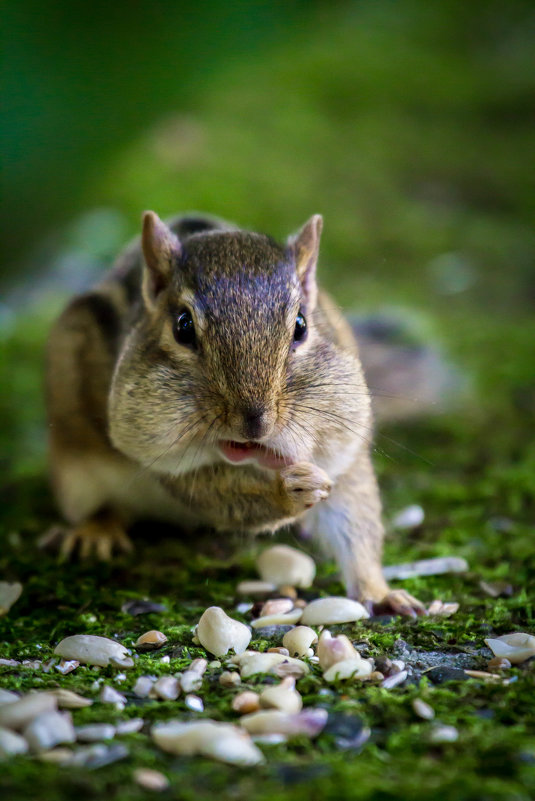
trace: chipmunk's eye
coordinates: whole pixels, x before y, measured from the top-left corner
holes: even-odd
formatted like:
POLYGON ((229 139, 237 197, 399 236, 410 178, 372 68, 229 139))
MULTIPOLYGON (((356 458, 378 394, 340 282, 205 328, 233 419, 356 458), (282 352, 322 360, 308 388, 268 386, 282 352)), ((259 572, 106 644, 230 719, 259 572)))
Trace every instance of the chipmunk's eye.
POLYGON ((194 323, 190 311, 184 310, 175 317, 173 323, 173 334, 177 342, 182 345, 191 346, 195 344, 196 339, 194 323))
POLYGON ((307 332, 307 325, 306 320, 303 314, 300 311, 297 316, 295 325, 294 334, 294 342, 298 342, 302 341, 305 337, 307 332))

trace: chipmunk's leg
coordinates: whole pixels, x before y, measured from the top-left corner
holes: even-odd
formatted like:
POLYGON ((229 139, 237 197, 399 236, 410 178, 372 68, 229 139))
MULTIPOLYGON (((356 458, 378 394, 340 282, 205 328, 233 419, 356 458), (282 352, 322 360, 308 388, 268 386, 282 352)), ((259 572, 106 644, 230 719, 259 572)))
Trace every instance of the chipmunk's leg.
POLYGON ((104 510, 71 527, 55 527, 44 535, 39 542, 41 547, 54 547, 58 548, 60 559, 64 561, 74 556, 77 551, 82 560, 93 558, 103 561, 110 561, 114 551, 131 552, 133 547, 125 529, 124 523, 117 515, 110 511, 104 510))
POLYGON ((315 534, 323 545, 333 554, 340 568, 349 595, 374 608, 412 616, 425 613, 425 608, 420 602, 404 590, 391 590, 385 580, 381 569, 383 532, 379 493, 369 455, 365 452, 358 455, 354 463, 347 473, 339 477, 328 500, 311 512, 315 534))

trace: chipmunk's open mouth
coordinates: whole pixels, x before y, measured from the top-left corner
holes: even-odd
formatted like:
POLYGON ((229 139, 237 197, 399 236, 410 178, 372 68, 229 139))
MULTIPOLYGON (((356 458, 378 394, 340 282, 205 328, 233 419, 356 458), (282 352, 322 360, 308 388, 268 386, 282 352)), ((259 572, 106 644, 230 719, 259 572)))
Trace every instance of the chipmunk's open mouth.
POLYGON ((291 459, 283 456, 279 453, 256 442, 220 441, 219 446, 222 454, 226 460, 234 464, 238 464, 245 461, 256 462, 260 465, 267 468, 276 470, 291 464, 291 459))

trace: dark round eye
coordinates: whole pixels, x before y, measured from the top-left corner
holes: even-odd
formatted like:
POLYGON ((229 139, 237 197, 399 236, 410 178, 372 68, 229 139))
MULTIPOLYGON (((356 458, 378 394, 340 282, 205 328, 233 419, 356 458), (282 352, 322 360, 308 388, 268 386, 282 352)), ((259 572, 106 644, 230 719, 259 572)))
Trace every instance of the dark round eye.
POLYGON ((190 311, 184 310, 175 317, 173 323, 173 334, 177 342, 182 345, 191 346, 195 344, 196 339, 194 323, 190 311))
POLYGON ((307 324, 304 316, 300 311, 297 316, 295 325, 294 334, 294 342, 300 342, 305 338, 307 330, 307 324))

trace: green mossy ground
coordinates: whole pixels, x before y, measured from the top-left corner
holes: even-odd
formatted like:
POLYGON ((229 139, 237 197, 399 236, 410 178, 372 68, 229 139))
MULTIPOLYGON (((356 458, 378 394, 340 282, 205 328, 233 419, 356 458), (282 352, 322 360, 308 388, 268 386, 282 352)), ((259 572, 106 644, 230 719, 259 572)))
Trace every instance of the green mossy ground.
MULTIPOLYGON (((475 667, 484 668, 483 639, 514 630, 535 632, 535 448, 532 440, 535 405, 534 236, 529 226, 534 194, 529 165, 534 139, 526 111, 533 80, 519 4, 498 29, 484 3, 462 13, 446 3, 419 17, 418 4, 405 3, 404 14, 393 18, 381 3, 334 11, 246 66, 237 65, 206 91, 185 118, 165 123, 118 155, 85 192, 88 207, 104 201, 126 212, 132 228, 141 208, 153 206, 164 215, 185 207, 203 208, 283 236, 314 210, 326 212, 323 280, 341 304, 352 309, 401 308, 422 338, 440 344, 468 382, 462 399, 448 414, 380 430, 375 458, 383 493, 386 519, 411 502, 423 505, 426 523, 416 533, 388 533, 385 563, 444 555, 464 556, 470 565, 469 574, 415 579, 402 584, 426 603, 435 598, 458 601, 462 608, 454 618, 362 624, 343 629, 356 641, 367 642, 371 656, 392 655, 400 637, 414 650, 473 654, 475 667), (465 291, 445 294, 439 256, 448 254, 469 280, 465 291), (507 579, 515 587, 512 598, 490 599, 479 586, 479 580, 507 579), (189 124, 199 135, 180 137, 189 124)), ((339 750, 333 735, 266 748, 266 766, 242 770, 201 759, 173 758, 157 751, 144 733, 121 738, 130 748, 129 758, 94 771, 64 769, 23 757, 1 765, 1 783, 6 799, 139 799, 146 795, 132 780, 132 768, 144 765, 164 770, 172 784, 162 798, 293 799, 495 799, 526 801, 535 795, 535 671, 530 663, 509 672, 516 680, 504 688, 472 680, 435 686, 424 680, 388 691, 360 685, 338 687, 332 696, 316 695, 323 685, 317 672, 299 682, 305 703, 360 717, 373 733, 360 753, 339 750), (417 694, 433 705, 438 720, 459 728, 458 742, 432 747, 427 740, 431 724, 416 718, 410 703, 417 694)), ((24 583, 23 596, 0 623, 0 656, 46 660, 61 637, 74 632, 117 636, 128 646, 146 629, 160 628, 170 639, 164 651, 142 656, 119 689, 128 692, 137 674, 178 671, 202 651, 191 644, 191 628, 205 607, 214 603, 232 611, 237 581, 254 575, 252 552, 211 540, 175 541, 167 531, 137 530, 135 556, 90 570, 62 564, 36 550, 35 538, 57 519, 45 478, 41 385, 43 341, 61 293, 54 288, 4 321, 5 356, 0 366, 3 469, 6 475, 0 512, 0 578, 24 583), (146 596, 165 604, 167 612, 131 618, 120 610, 126 600, 146 596), (184 650, 166 666, 158 660, 180 645, 184 650)), ((115 671, 80 668, 66 677, 25 668, 0 667, 0 687, 25 689, 64 686, 94 697, 91 684, 99 675, 112 683, 115 671)), ((149 722, 175 716, 198 717, 180 701, 134 703, 120 713, 98 704, 73 713, 76 724, 142 715, 149 722)), ((223 692, 209 671, 202 690, 206 716, 229 721, 231 691, 223 692)), ((322 592, 341 593, 331 565, 323 565, 318 583, 322 592)), ((65 235, 62 250, 80 251, 79 226, 65 235)), ((90 259, 97 246, 84 242, 90 259)))

